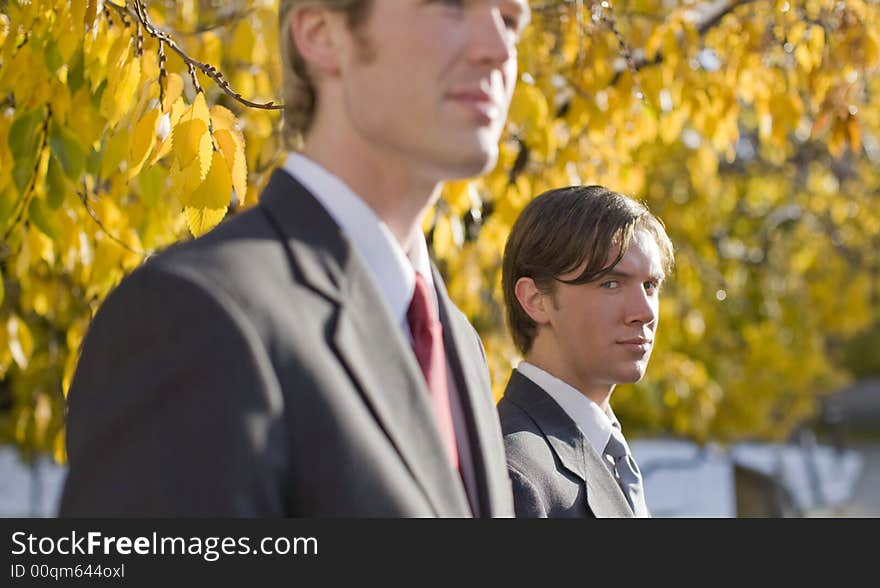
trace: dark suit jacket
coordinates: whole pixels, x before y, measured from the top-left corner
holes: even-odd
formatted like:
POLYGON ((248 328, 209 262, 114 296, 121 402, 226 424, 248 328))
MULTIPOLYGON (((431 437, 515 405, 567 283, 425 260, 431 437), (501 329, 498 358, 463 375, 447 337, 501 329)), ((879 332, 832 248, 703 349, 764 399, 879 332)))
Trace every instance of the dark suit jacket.
POLYGON ((514 370, 498 407, 507 455, 508 471, 512 481, 516 516, 526 518, 538 517, 556 518, 633 517, 633 513, 621 489, 600 457, 575 423, 548 393, 518 371, 514 370))
MULTIPOLYGON (((449 465, 428 399, 426 384, 408 341, 376 288, 363 261, 321 205, 285 171, 276 170, 256 207, 232 217, 204 237, 171 248, 137 269, 107 298, 91 324, 69 394, 67 442, 70 468, 61 503, 61 516, 137 516, 466 517, 472 514, 461 480, 449 465)), ((512 501, 497 413, 494 408, 483 350, 475 331, 450 300, 434 268, 445 345, 467 417, 477 481, 477 516, 513 516, 512 501)))

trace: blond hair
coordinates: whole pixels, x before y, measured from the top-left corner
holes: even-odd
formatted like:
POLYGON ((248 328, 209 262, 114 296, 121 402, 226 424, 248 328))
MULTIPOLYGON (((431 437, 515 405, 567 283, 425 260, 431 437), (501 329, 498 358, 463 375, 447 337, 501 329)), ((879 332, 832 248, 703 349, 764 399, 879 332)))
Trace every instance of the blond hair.
POLYGON ((315 85, 309 73, 306 62, 300 54, 289 30, 290 18, 297 10, 308 7, 322 7, 343 13, 346 17, 348 26, 353 29, 363 22, 368 14, 372 0, 281 0, 279 7, 279 40, 282 62, 282 74, 284 107, 283 112, 283 132, 285 142, 289 148, 301 149, 305 135, 313 122, 317 97, 315 85))

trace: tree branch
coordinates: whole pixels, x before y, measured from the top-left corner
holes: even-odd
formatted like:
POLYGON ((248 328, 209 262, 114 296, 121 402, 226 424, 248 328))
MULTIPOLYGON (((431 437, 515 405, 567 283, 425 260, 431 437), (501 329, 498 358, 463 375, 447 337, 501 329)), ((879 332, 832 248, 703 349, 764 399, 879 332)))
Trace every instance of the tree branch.
POLYGON ((103 233, 109 238, 128 251, 145 258, 150 256, 151 252, 139 250, 133 248, 109 231, 102 222, 101 220, 88 204, 88 198, 85 191, 76 191, 79 198, 87 212, 103 233))
POLYGON ((165 44, 181 57, 192 73, 194 67, 199 70, 214 81, 225 93, 243 105, 253 108, 271 110, 283 109, 283 105, 277 104, 273 101, 263 104, 250 101, 244 98, 238 93, 231 89, 230 85, 217 68, 194 59, 188 56, 169 35, 155 26, 150 19, 142 0, 130 0, 134 7, 134 12, 127 6, 119 6, 113 3, 107 3, 121 14, 134 17, 147 32, 152 37, 165 44))
MULTIPOLYGON (((703 36, 721 21, 723 17, 732 12, 738 7, 756 1, 754 0, 715 0, 713 3, 698 5, 686 13, 685 19, 694 24, 699 36, 703 36)), ((628 64, 630 70, 634 73, 648 66, 656 65, 662 62, 664 58, 663 54, 658 52, 656 56, 650 60, 641 55, 633 59, 632 63, 628 64)), ((616 68, 616 72, 610 83, 611 86, 616 85, 626 68, 616 68)), ((681 34, 676 35, 680 38, 681 34)))
POLYGON ((30 177, 19 199, 16 203, 17 212, 15 218, 4 234, 2 241, 5 244, 15 228, 21 221, 27 209, 33 193, 36 184, 41 157, 48 144, 48 125, 52 115, 51 104, 46 104, 46 115, 42 122, 41 130, 42 134, 39 146, 37 150, 33 169, 30 177), (22 208, 17 209, 20 203, 22 208))

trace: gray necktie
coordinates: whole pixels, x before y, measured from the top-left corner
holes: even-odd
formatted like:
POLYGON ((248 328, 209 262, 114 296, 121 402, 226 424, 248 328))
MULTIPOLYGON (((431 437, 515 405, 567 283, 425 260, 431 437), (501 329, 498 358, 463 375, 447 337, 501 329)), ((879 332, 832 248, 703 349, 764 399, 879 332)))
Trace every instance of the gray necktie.
POLYGON ((638 467, 629 451, 619 426, 615 424, 611 430, 611 435, 604 451, 604 455, 613 465, 612 473, 616 473, 616 478, 636 517, 645 518, 650 517, 645 501, 641 474, 638 467))

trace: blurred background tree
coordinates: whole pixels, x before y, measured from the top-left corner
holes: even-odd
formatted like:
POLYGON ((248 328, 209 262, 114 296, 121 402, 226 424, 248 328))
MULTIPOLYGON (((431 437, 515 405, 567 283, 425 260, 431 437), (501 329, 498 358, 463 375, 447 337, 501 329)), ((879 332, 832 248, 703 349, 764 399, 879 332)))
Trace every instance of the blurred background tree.
MULTIPOLYGON (((501 392, 518 357, 502 325, 500 257, 510 227, 525 203, 546 189, 573 184, 602 184, 645 201, 664 221, 677 248, 677 269, 664 292, 655 356, 645 381, 615 392, 615 409, 630 430, 678 435, 696 440, 781 439, 816 411, 820 398, 853 377, 880 373, 880 291, 880 5, 873 1, 647 0, 532 0, 533 20, 519 48, 520 76, 496 170, 480 180, 451 182, 424 225, 454 298, 476 325, 486 344, 496 394, 501 392)), ((16 443, 27 456, 50 451, 63 462, 63 405, 83 334, 107 292, 151 253, 208 230, 227 215, 254 204, 270 170, 284 158, 280 138, 277 0, 0 0, 0 441, 16 443)))

